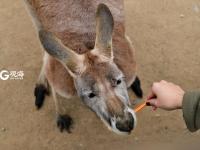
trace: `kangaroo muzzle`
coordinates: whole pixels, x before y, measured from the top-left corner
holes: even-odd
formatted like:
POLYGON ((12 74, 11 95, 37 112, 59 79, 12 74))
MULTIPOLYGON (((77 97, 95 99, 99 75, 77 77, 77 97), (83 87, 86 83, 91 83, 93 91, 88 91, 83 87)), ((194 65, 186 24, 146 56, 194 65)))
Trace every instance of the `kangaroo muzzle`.
POLYGON ((111 125, 114 132, 121 134, 127 134, 131 133, 131 131, 135 128, 137 121, 135 113, 131 108, 127 107, 124 111, 124 112, 123 116, 115 116, 111 118, 111 125))

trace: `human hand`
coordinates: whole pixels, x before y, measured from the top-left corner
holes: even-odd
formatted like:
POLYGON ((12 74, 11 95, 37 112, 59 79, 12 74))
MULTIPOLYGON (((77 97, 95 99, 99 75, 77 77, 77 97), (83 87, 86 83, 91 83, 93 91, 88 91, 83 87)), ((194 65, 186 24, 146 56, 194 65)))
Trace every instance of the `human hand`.
POLYGON ((182 108, 182 104, 183 96, 185 92, 181 89, 181 87, 172 83, 163 80, 159 82, 154 82, 151 89, 150 93, 147 98, 147 105, 153 106, 155 108, 160 108, 166 110, 173 110, 182 108))

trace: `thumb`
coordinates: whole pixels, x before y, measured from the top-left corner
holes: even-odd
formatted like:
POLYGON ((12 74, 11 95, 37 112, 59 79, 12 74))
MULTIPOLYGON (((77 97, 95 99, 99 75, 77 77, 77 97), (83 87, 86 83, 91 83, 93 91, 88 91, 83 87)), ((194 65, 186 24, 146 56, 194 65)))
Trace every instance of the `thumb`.
POLYGON ((156 99, 150 99, 149 101, 148 99, 148 103, 152 106, 158 107, 158 100, 156 99))

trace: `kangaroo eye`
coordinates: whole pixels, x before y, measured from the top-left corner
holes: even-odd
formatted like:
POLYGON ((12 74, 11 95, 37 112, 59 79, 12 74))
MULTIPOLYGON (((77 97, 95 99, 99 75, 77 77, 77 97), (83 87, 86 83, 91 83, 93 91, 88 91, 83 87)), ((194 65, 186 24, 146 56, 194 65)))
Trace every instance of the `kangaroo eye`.
POLYGON ((117 80, 116 84, 117 82, 117 85, 121 84, 121 80, 119 80, 121 79, 117 80))
POLYGON ((91 93, 87 96, 90 98, 94 98, 96 95, 93 93, 91 93))

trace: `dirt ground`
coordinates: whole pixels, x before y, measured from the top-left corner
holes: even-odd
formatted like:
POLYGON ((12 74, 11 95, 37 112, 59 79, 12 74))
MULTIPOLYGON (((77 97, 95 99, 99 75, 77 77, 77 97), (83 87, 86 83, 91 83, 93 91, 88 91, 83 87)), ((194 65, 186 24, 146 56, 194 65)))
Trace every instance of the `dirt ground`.
MULTIPOLYGON (((74 126, 71 134, 64 133, 60 133, 56 127, 54 106, 52 97, 48 97, 43 108, 39 111, 35 110, 33 91, 41 66, 42 54, 37 37, 30 18, 24 8, 22 1, 18 0, 0 0, 0 69, 17 70, 23 70, 25 74, 24 80, 10 80, 4 81, 0 80, 0 149, 3 150, 96 150, 106 149, 111 150, 131 150, 138 149, 145 145, 153 146, 161 144, 174 143, 179 143, 185 141, 197 141, 200 137, 200 132, 191 134, 187 130, 183 120, 181 111, 166 112, 160 110, 153 112, 151 108, 147 108, 137 114, 138 120, 138 125, 134 132, 128 136, 120 136, 110 132, 98 118, 77 99, 72 102, 66 102, 66 108, 74 120, 74 126)), ((181 85, 186 90, 197 89, 200 85, 200 27, 200 0, 195 0, 125 0, 126 21, 127 33, 133 42, 137 53, 138 73, 142 81, 143 88, 146 95, 152 82, 163 79, 171 81, 181 85)))

